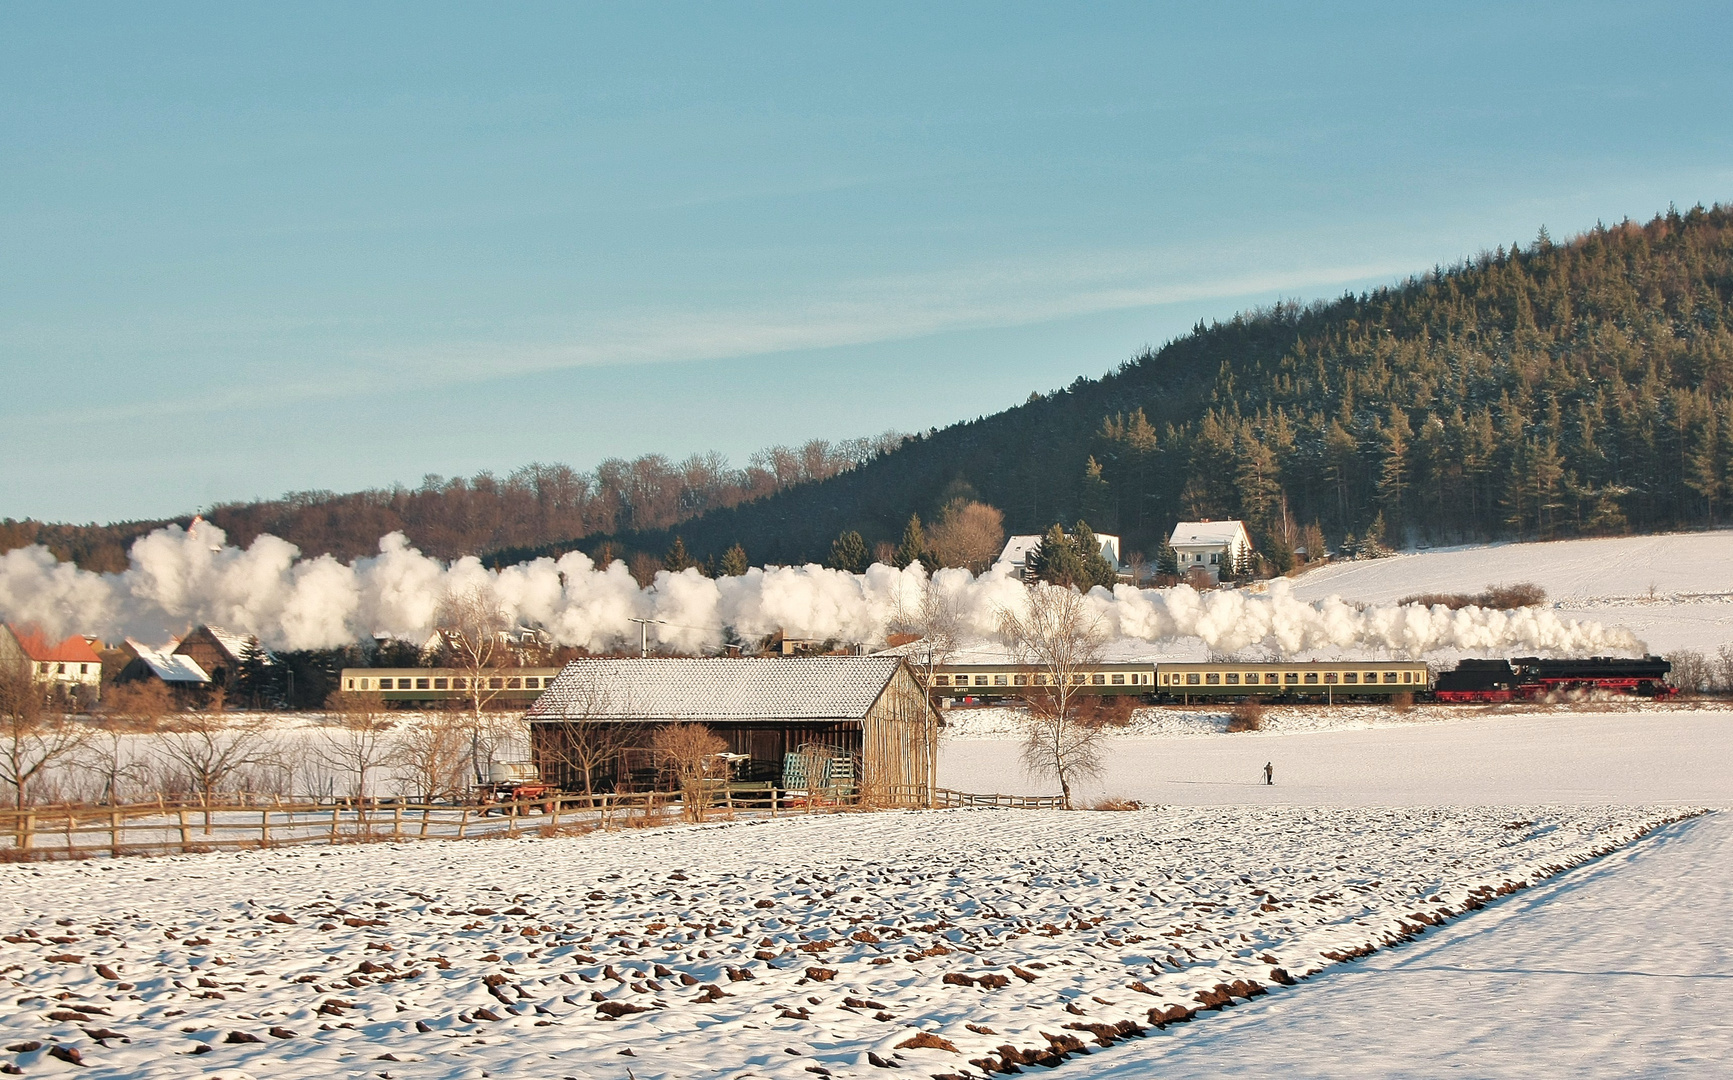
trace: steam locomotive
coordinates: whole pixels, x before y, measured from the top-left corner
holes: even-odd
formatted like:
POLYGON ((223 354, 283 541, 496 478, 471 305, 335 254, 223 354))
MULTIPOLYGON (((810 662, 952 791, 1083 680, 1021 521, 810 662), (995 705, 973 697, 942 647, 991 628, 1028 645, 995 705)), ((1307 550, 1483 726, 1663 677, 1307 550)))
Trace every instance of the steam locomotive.
POLYGON ((1677 692, 1665 679, 1672 665, 1660 657, 1648 656, 1639 659, 1605 658, 1555 660, 1532 657, 1503 660, 1463 659, 1454 670, 1436 675, 1431 696, 1442 702, 1499 702, 1534 699, 1558 693, 1597 691, 1651 697, 1667 697, 1677 692))

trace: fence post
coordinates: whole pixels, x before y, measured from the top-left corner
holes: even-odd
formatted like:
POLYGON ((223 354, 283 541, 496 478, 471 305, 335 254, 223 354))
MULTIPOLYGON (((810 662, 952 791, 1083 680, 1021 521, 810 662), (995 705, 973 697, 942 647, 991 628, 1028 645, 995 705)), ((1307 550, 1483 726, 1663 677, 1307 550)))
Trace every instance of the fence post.
POLYGON ((557 832, 562 801, 560 798, 556 797, 549 803, 551 816, 550 825, 553 831, 557 832))
POLYGON ((118 809, 111 807, 109 814, 109 820, 111 839, 111 857, 119 857, 119 842, 121 814, 118 809))
POLYGON ((469 819, 470 809, 466 804, 462 809, 456 837, 461 840, 465 837, 465 833, 469 819))
POLYGON ((402 824, 402 806, 400 802, 393 805, 393 825, 392 836, 394 840, 401 838, 402 824))
POLYGON ((341 803, 333 803, 328 843, 333 845, 337 842, 339 830, 341 803))
POLYGON ((269 807, 261 807, 261 847, 271 847, 270 824, 269 818, 271 812, 269 807))
POLYGON ((182 805, 177 807, 180 842, 183 855, 189 844, 188 828, 186 807, 182 805))
POLYGON ((428 832, 432 809, 431 805, 423 804, 422 808, 422 817, 418 837, 425 838, 428 832))

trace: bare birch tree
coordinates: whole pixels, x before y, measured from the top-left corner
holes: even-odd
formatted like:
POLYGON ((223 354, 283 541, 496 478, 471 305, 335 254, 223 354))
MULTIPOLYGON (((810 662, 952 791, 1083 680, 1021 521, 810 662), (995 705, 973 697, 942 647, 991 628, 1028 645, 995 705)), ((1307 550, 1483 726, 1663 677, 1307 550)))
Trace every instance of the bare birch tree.
POLYGON ((892 631, 920 635, 904 651, 905 659, 926 693, 928 704, 924 735, 927 753, 927 807, 933 807, 936 790, 936 766, 938 754, 938 713, 933 707, 934 674, 955 655, 963 632, 963 620, 953 594, 942 589, 929 577, 924 583, 918 600, 908 604, 900 595, 890 625, 892 631))
POLYGON ((582 665, 567 678, 565 694, 559 703, 560 720, 543 725, 542 735, 534 749, 545 780, 558 783, 563 787, 581 786, 583 794, 593 794, 598 776, 611 773, 622 751, 643 733, 640 725, 622 722, 615 718, 631 711, 624 703, 616 703, 593 669, 582 665))
POLYGON ((327 767, 338 771, 353 779, 352 795, 359 800, 368 799, 370 792, 369 776, 383 767, 393 747, 391 733, 396 725, 373 695, 341 693, 333 696, 331 702, 338 724, 322 733, 322 739, 314 749, 314 756, 327 767))
POLYGON ((1073 589, 1042 583, 1030 588, 1025 612, 1001 611, 1001 631, 1026 669, 1030 686, 1028 732, 1022 759, 1029 772, 1058 781, 1065 809, 1073 808, 1073 784, 1100 773, 1103 731, 1099 726, 1083 722, 1079 707, 1089 669, 1098 663, 1103 639, 1099 618, 1082 595, 1073 589))
POLYGON ((272 764, 271 750, 262 726, 252 720, 232 724, 222 712, 202 712, 186 716, 162 736, 159 750, 172 766, 182 772, 190 788, 199 798, 204 809, 204 832, 211 833, 211 805, 214 795, 236 774, 252 767, 272 764))
POLYGON ((483 741, 489 734, 483 711, 503 690, 504 680, 501 672, 511 657, 504 638, 509 628, 505 612, 491 589, 483 584, 461 592, 449 593, 441 600, 435 615, 435 624, 448 665, 460 672, 462 699, 469 711, 470 761, 475 783, 485 782, 486 773, 482 759, 483 741))
POLYGON ((75 722, 62 711, 45 709, 42 691, 23 668, 0 664, 0 780, 11 790, 13 807, 20 810, 26 805, 29 786, 57 762, 79 751, 88 741, 91 729, 75 722))
POLYGON ((397 735, 387 761, 399 791, 424 802, 455 797, 464 786, 464 777, 471 753, 471 742, 468 727, 449 716, 434 714, 420 723, 405 726, 397 735))

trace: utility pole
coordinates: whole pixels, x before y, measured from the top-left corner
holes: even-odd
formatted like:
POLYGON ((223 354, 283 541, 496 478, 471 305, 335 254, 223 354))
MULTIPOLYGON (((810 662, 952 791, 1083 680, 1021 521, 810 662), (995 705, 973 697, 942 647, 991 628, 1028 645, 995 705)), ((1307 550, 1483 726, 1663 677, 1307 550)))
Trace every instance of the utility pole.
POLYGON ((650 624, 666 625, 665 620, 632 618, 628 620, 639 624, 641 629, 641 658, 647 658, 648 654, 647 641, 647 629, 650 624))

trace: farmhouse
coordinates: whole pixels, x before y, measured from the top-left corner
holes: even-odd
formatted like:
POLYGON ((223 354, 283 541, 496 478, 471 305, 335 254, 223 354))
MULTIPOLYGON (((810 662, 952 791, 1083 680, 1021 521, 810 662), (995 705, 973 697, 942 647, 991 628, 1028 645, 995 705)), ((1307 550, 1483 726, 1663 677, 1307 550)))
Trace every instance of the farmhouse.
POLYGON ((901 656, 587 659, 570 662, 528 712, 533 751, 544 778, 567 789, 643 789, 656 783, 655 764, 647 752, 657 728, 674 723, 704 724, 721 737, 736 756, 735 778, 787 787, 820 786, 816 762, 823 762, 823 783, 872 803, 908 802, 922 797, 931 781, 928 741, 939 718, 901 656))
POLYGON ((255 639, 236 634, 216 626, 200 625, 188 632, 172 650, 174 654, 191 659, 208 677, 211 684, 226 691, 234 689, 245 652, 255 639))
POLYGON ((122 651, 127 660, 113 680, 122 685, 142 680, 156 679, 173 689, 194 689, 206 687, 212 682, 209 675, 192 657, 171 651, 176 643, 158 649, 147 646, 129 637, 123 642, 122 651))
POLYGON ((102 661, 88 640, 76 635, 57 642, 49 640, 38 626, 5 624, 0 629, 0 662, 28 674, 33 683, 47 692, 58 692, 67 696, 95 701, 100 692, 102 661))
POLYGON ((1237 520, 1213 521, 1207 519, 1197 522, 1178 522, 1168 542, 1176 554, 1177 572, 1183 576, 1195 570, 1202 570, 1214 581, 1220 581, 1224 568, 1230 569, 1251 552, 1252 547, 1243 523, 1237 520))

